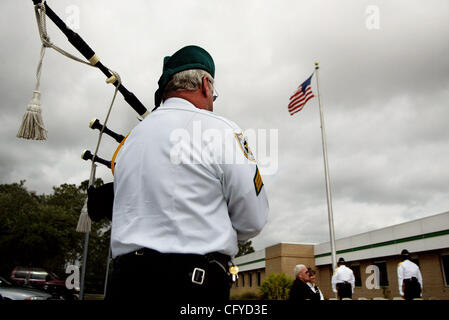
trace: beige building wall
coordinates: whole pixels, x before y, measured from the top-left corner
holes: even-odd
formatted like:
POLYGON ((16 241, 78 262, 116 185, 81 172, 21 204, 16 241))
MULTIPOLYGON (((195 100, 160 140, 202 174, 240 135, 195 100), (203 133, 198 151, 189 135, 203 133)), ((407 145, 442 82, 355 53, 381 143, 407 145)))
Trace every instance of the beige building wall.
POLYGON ((424 288, 423 295, 424 298, 439 297, 442 299, 449 299, 449 287, 444 285, 444 279, 442 267, 441 256, 441 252, 427 252, 419 255, 419 262, 422 274, 423 274, 423 284, 424 288))
POLYGON ((250 295, 260 295, 261 293, 259 289, 258 280, 258 274, 260 274, 260 284, 264 281, 266 273, 264 269, 258 269, 249 271, 239 272, 239 277, 236 282, 232 285, 231 290, 231 299, 234 298, 238 299, 246 295, 247 297, 250 295), (250 275, 252 280, 250 284, 250 275))
POLYGON ((293 279, 295 278, 294 273, 294 267, 298 264, 303 264, 314 269, 315 269, 314 246, 312 245, 298 244, 280 243, 266 248, 266 271, 268 275, 274 273, 285 273, 289 277, 293 279))
POLYGON ((331 267, 330 265, 328 266, 321 266, 317 268, 316 267, 316 272, 317 284, 321 291, 325 299, 334 298, 334 294, 332 293, 331 284, 331 277, 332 273, 331 271, 331 267))
POLYGON ((258 269, 239 272, 239 277, 237 283, 234 283, 231 288, 231 298, 238 298, 244 295, 254 294, 257 295, 261 294, 257 280, 257 273, 260 273, 260 284, 264 281, 265 277, 273 273, 284 273, 290 278, 294 279, 294 267, 298 264, 304 264, 309 267, 315 268, 314 250, 312 245, 281 243, 265 248, 265 269, 258 269), (250 285, 249 279, 250 275, 252 278, 252 285, 250 285))
MULTIPOLYGON (((354 292, 353 299, 357 299, 361 297, 369 298, 382 297, 389 299, 400 296, 398 288, 397 266, 400 261, 398 257, 387 257, 348 262, 346 266, 356 265, 360 265, 361 286, 355 288, 354 292), (377 262, 386 262, 388 282, 388 286, 382 287, 378 289, 368 289, 366 285, 367 278, 372 274, 366 272, 368 266, 377 262)), ((449 299, 449 287, 445 285, 443 274, 440 251, 431 251, 412 254, 412 259, 418 259, 420 268, 423 278, 423 299, 449 299)), ((331 288, 331 269, 330 265, 318 266, 319 274, 318 285, 322 291, 325 298, 333 298, 335 296, 331 288)))
MULTIPOLYGON (((381 297, 391 299, 399 296, 397 272, 397 266, 399 262, 399 254, 404 247, 410 251, 412 260, 418 260, 424 283, 423 299, 440 299, 449 300, 449 279, 445 280, 444 272, 449 277, 448 265, 443 269, 443 256, 445 263, 449 265, 449 211, 443 213, 375 230, 336 240, 337 258, 343 257, 347 261, 347 265, 360 270, 360 283, 356 286, 353 298, 357 299, 361 297, 370 298, 381 297), (368 278, 373 279, 372 272, 366 273, 368 267, 380 263, 386 269, 388 283, 376 289, 368 289, 367 284, 368 278)), ((294 280, 294 267, 298 264, 303 264, 317 271, 317 283, 326 299, 336 297, 331 288, 331 279, 332 275, 331 266, 330 242, 318 244, 280 243, 236 259, 236 264, 241 266, 239 281, 231 288, 231 295, 252 294, 260 294, 257 281, 257 274, 260 274, 260 284, 267 277, 274 273, 283 273, 288 277, 294 280), (250 274, 252 278, 251 286, 249 282, 250 274)))
MULTIPOLYGON (((262 283, 266 277, 273 273, 285 273, 289 278, 294 278, 293 272, 295 264, 304 264, 311 267, 317 271, 317 283, 323 293, 325 299, 336 297, 331 288, 331 278, 332 274, 330 265, 326 265, 315 267, 314 262, 313 249, 313 245, 290 244, 282 243, 265 249, 265 268, 250 270, 239 273, 238 284, 234 283, 231 289, 231 297, 236 298, 256 296, 261 294, 258 283, 258 278, 257 274, 260 274, 260 283, 262 283), (252 280, 250 284, 249 277, 251 274, 252 280)), ((389 299, 399 297, 397 273, 397 266, 400 261, 398 256, 392 257, 384 257, 346 262, 349 267, 356 265, 360 268, 360 281, 361 286, 357 286, 354 292, 353 299, 357 299, 361 297, 368 298, 383 297, 389 299), (368 277, 373 273, 366 273, 367 267, 379 262, 385 262, 387 271, 388 285, 377 289, 368 289, 366 285, 368 277)), ((449 253, 448 249, 412 253, 412 259, 417 259, 422 273, 424 286, 423 295, 423 299, 440 299, 449 300, 449 286, 446 286, 442 267, 441 255, 449 253)))

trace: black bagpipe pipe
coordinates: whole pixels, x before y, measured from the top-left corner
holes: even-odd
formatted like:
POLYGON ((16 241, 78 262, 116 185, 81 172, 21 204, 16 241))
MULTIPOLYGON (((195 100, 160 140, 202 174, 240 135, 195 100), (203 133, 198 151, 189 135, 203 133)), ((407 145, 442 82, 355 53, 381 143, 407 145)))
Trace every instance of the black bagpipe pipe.
POLYGON ((95 118, 90 122, 89 127, 92 129, 98 129, 99 131, 103 130, 103 134, 104 133, 110 136, 115 139, 118 143, 121 143, 125 138, 126 137, 113 131, 108 128, 102 124, 101 124, 99 119, 95 118))
MULTIPOLYGON (((110 182, 97 187, 90 185, 87 192, 88 196, 87 203, 87 209, 89 217, 94 221, 97 222, 105 218, 112 221, 112 212, 114 197, 114 191, 113 182, 110 182)), ((111 162, 94 155, 88 150, 83 150, 81 157, 84 160, 91 160, 94 162, 101 163, 111 169, 111 162)))
MULTIPOLYGON (((79 35, 69 28, 67 26, 44 1, 45 10, 46 14, 65 35, 70 43, 88 60, 96 67, 101 70, 108 79, 113 76, 107 68, 99 61, 94 52, 84 40, 79 35)), ((127 90, 123 84, 116 80, 113 84, 123 96, 125 100, 141 117, 145 117, 149 112, 146 108, 133 93, 127 90)), ((32 0, 35 5, 41 4, 43 0, 32 0)))
POLYGON ((84 160, 91 160, 94 162, 100 163, 104 165, 110 169, 111 167, 111 161, 106 160, 95 155, 95 156, 88 150, 84 150, 82 153, 81 158, 84 160))
MULTIPOLYGON (((97 187, 90 185, 87 192, 88 196, 87 203, 87 209, 89 217, 94 221, 97 222, 105 218, 112 221, 112 212, 114 197, 114 193, 113 182, 110 182, 97 187)), ((81 157, 84 160, 91 160, 94 162, 101 163, 111 169, 111 162, 94 155, 88 150, 83 150, 81 157)))
MULTIPOLYGON (((113 182, 96 187, 91 184, 88 189, 88 197, 87 206, 88 214, 91 219, 92 220, 97 222, 104 218, 112 221, 112 211, 114 196, 113 182)), ((122 143, 125 139, 125 136, 116 133, 100 123, 100 120, 95 118, 90 122, 89 127, 94 130, 97 129, 110 136, 115 139, 118 143, 122 143)), ((108 161, 92 154, 89 150, 83 150, 81 157, 82 159, 100 163, 111 169, 111 165, 115 157, 110 161, 108 161)))

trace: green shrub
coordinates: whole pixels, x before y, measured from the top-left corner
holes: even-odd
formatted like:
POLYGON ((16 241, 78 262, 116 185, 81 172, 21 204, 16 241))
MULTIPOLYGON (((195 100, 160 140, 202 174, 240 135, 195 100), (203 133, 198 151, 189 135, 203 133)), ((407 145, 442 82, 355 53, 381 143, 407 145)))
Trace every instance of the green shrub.
POLYGON ((241 294, 239 298, 239 300, 259 300, 261 299, 261 295, 255 292, 246 292, 242 294, 241 294))
POLYGON ((272 274, 266 278, 262 283, 260 287, 262 294, 262 298, 268 300, 287 300, 289 296, 290 289, 293 283, 293 280, 287 277, 283 272, 279 274, 272 274))
POLYGON ((230 296, 230 300, 240 300, 240 296, 242 295, 236 294, 231 294, 230 296))
POLYGON ((262 299, 262 295, 260 293, 254 292, 250 291, 252 292, 245 292, 241 294, 234 294, 230 295, 230 300, 260 300, 262 299))

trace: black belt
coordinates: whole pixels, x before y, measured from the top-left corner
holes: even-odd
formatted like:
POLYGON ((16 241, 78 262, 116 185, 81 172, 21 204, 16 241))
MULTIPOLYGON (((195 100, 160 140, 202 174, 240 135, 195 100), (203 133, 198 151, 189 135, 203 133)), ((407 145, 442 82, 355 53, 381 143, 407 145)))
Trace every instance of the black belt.
POLYGON ((117 257, 114 259, 118 262, 122 261, 126 259, 132 259, 136 256, 141 256, 159 258, 157 257, 163 258, 163 257, 179 259, 204 259, 210 263, 218 263, 223 268, 225 272, 228 272, 228 264, 231 260, 230 256, 218 252, 214 252, 203 255, 197 254, 171 253, 162 253, 158 251, 152 249, 146 248, 142 248, 117 257))
POLYGON ((113 260, 119 264, 128 262, 125 261, 133 261, 150 258, 160 262, 165 261, 165 263, 174 264, 172 263, 179 264, 180 263, 186 266, 188 271, 188 275, 191 279, 192 282, 197 284, 202 285, 205 278, 206 270, 206 265, 216 263, 223 271, 226 276, 230 275, 228 271, 228 264, 231 259, 229 256, 218 252, 214 252, 203 255, 197 254, 166 253, 162 253, 152 249, 146 248, 142 248, 135 251, 119 256, 113 260), (193 269, 189 269, 193 267, 193 269))
POLYGON ((350 282, 346 281, 342 282, 340 282, 335 285, 338 286, 345 286, 349 285, 352 286, 350 282))

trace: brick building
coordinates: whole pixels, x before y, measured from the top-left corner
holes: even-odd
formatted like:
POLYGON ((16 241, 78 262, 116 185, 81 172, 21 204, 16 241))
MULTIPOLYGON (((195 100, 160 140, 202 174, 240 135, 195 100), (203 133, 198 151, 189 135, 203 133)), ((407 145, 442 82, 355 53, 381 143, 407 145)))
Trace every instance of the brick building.
MULTIPOLYGON (((423 299, 449 299, 449 211, 424 218, 336 240, 337 259, 341 256, 347 261, 347 265, 353 269, 356 279, 356 287, 353 298, 356 299, 360 297, 371 298, 380 297, 391 299, 398 296, 397 264, 399 263, 399 254, 402 249, 408 249, 411 253, 412 260, 419 265, 423 278, 424 289, 423 294, 423 299)), ((234 284, 231 290, 231 296, 237 296, 250 292, 258 294, 258 288, 268 274, 284 272, 290 278, 294 278, 293 269, 296 264, 304 264, 311 267, 317 271, 317 283, 326 299, 335 297, 331 289, 331 282, 332 270, 331 265, 330 242, 318 244, 288 243, 280 243, 241 257, 235 258, 234 263, 239 266, 240 271, 238 282, 234 284)))

